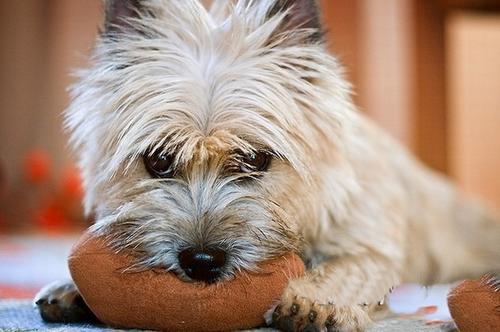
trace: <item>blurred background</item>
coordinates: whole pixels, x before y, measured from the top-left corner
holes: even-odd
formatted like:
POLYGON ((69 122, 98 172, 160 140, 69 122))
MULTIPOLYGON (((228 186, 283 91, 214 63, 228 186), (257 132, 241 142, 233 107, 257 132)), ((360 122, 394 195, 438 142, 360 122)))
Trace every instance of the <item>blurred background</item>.
MULTIPOLYGON (((431 167, 452 176, 465 191, 481 197, 492 207, 500 208, 500 40, 500 0, 322 0, 330 48, 346 67, 348 76, 355 86, 355 100, 360 109, 386 129, 431 167)), ((0 235, 0 275, 8 279, 3 285, 0 278, 0 297, 30 296, 39 285, 52 280, 65 265, 65 255, 74 237, 74 233, 88 224, 81 212, 81 191, 78 174, 66 145, 61 113, 69 101, 65 88, 72 83, 71 70, 85 65, 102 17, 102 0, 0 0, 0 131, 0 235), (35 265, 40 267, 35 281, 27 281, 35 265), (8 268, 19 273, 1 273, 8 268)))

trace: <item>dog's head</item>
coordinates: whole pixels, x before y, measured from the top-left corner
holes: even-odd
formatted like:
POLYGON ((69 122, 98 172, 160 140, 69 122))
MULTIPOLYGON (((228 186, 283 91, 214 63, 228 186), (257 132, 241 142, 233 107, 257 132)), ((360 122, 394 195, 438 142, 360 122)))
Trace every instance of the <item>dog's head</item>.
POLYGON ((72 143, 78 154, 84 181, 86 210, 96 216, 95 230, 108 234, 111 243, 119 249, 131 249, 137 254, 139 267, 161 266, 176 271, 182 278, 210 281, 231 276, 235 270, 255 268, 255 263, 290 250, 303 250, 304 239, 319 230, 303 227, 318 217, 321 200, 319 184, 326 160, 334 158, 344 110, 349 107, 349 88, 341 78, 337 64, 326 52, 323 46, 317 6, 313 0, 294 0, 216 1, 209 12, 196 0, 116 0, 107 2, 106 21, 92 58, 90 68, 81 72, 79 81, 72 90, 73 100, 67 113, 67 124, 72 134, 72 143))

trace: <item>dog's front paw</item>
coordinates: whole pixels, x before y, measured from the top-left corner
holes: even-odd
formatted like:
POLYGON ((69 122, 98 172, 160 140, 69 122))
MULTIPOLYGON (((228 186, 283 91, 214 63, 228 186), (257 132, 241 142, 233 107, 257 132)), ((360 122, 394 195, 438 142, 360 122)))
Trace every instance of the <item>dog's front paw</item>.
POLYGON ((85 321, 95 321, 96 318, 87 306, 78 291, 75 285, 71 282, 54 282, 41 289, 35 297, 34 303, 39 310, 41 317, 48 322, 60 322, 65 323, 85 321))
POLYGON ((285 294, 280 303, 273 312, 270 319, 272 327, 276 328, 282 331, 303 331, 301 332, 325 331, 329 332, 334 331, 364 331, 371 321, 367 313, 367 309, 360 305, 346 306, 337 306, 334 304, 317 303, 306 297, 295 295, 289 295, 285 294))

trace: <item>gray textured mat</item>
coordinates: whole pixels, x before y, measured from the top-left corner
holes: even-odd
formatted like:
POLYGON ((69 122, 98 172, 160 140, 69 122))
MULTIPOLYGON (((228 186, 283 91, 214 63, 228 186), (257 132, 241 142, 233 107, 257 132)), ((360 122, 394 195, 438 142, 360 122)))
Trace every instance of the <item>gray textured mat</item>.
MULTIPOLYGON (((32 307, 30 301, 4 300, 0 300, 0 331, 7 332, 36 331, 49 331, 53 332, 57 331, 82 332, 111 331, 115 332, 124 330, 112 329, 100 326, 86 325, 81 325, 47 324, 42 321, 36 309, 32 307)), ((440 326, 427 326, 424 321, 404 319, 392 319, 379 322, 368 331, 378 331, 391 332, 402 331, 406 332, 419 331, 441 331, 440 326)), ((259 331, 274 331, 270 329, 262 329, 259 331)))

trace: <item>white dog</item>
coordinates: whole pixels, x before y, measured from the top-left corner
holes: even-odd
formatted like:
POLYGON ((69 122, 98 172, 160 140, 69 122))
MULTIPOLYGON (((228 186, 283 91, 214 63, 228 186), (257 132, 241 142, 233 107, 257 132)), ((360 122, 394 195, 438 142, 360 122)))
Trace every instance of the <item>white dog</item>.
MULTIPOLYGON (((107 234, 111 245, 120 250, 134 250, 138 258, 135 268, 165 267, 186 281, 219 282, 233 277, 235 270, 253 270, 259 262, 293 250, 299 254, 309 268, 306 276, 290 282, 277 308, 267 320, 281 330, 348 331, 364 329, 384 305, 384 299, 391 288, 402 282, 435 283, 476 276, 500 269, 500 222, 479 205, 466 201, 448 181, 423 166, 358 111, 352 103, 349 86, 336 59, 327 52, 323 43, 319 6, 312 0, 266 0, 216 1, 209 12, 196 0, 111 0, 107 2, 106 20, 88 69, 81 72, 79 81, 72 90, 73 101, 65 115, 84 180, 86 211, 96 216, 92 231, 107 234)), ((89 314, 74 285, 56 284, 43 290, 36 299, 44 319, 70 322, 89 314)))

